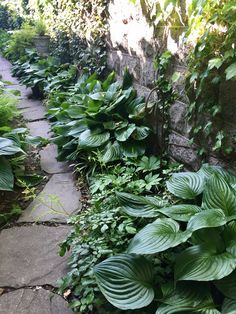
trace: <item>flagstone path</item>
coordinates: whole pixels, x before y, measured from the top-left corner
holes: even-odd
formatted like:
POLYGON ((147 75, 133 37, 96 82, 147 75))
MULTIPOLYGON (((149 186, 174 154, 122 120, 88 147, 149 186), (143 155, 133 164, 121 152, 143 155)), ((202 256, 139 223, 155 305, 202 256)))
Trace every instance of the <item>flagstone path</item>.
MULTIPOLYGON (((73 313, 67 306, 67 302, 60 296, 55 293, 55 289, 58 285, 58 280, 67 272, 67 256, 62 258, 58 254, 59 249, 58 244, 65 239, 71 228, 66 223, 68 216, 81 208, 80 201, 80 193, 76 188, 74 183, 72 174, 67 164, 56 161, 56 147, 52 144, 50 144, 39 152, 41 167, 48 179, 48 181, 43 190, 29 206, 24 210, 22 215, 12 227, 3 229, 0 233, 0 314, 68 314, 73 313)), ((11 72, 11 64, 0 56, 0 72, 3 80, 9 81, 13 84, 7 86, 9 89, 20 90, 21 94, 18 107, 24 117, 27 126, 32 136, 41 136, 47 138, 51 137, 49 122, 45 119, 45 109, 41 101, 28 98, 30 91, 19 83, 17 79, 12 77, 11 72)))

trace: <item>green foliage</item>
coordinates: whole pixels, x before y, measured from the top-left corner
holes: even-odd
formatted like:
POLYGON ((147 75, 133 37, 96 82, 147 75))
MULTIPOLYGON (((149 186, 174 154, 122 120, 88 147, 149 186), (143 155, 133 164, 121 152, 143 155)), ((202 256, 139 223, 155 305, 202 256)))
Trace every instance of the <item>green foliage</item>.
POLYGON ((47 30, 47 28, 43 20, 41 19, 42 20, 37 20, 34 25, 35 29, 36 35, 43 36, 46 34, 47 30))
POLYGON ((57 121, 54 124, 53 129, 57 136, 54 141, 58 145, 59 151, 58 159, 65 159, 74 160, 79 156, 85 154, 90 155, 94 152, 99 152, 103 155, 102 162, 105 163, 122 159, 124 157, 134 158, 144 154, 148 138, 151 131, 149 127, 145 125, 144 118, 144 98, 140 97, 136 97, 136 92, 132 87, 132 82, 127 71, 124 76, 124 82, 126 82, 126 88, 122 89, 118 82, 114 82, 115 73, 111 73, 104 81, 99 81, 94 73, 92 76, 85 75, 81 76, 77 83, 64 94, 54 93, 49 100, 49 117, 57 121), (54 100, 61 96, 62 101, 61 105, 54 100), (52 107, 55 102, 57 107, 52 107))
POLYGON ((223 156, 229 155, 234 152, 232 147, 234 140, 231 135, 226 130, 222 131, 222 112, 228 109, 223 107, 220 90, 225 83, 235 80, 236 75, 235 58, 235 51, 234 47, 235 41, 235 26, 234 22, 235 10, 235 0, 229 1, 203 1, 201 8, 201 15, 198 16, 198 24, 204 25, 204 31, 198 40, 195 48, 189 58, 189 73, 187 81, 188 92, 191 103, 188 111, 189 117, 194 125, 192 132, 192 139, 202 148, 200 152, 204 157, 210 146, 213 151, 223 156))
POLYGON ((5 126, 3 125, 10 124, 8 123, 14 119, 12 118, 14 118, 19 115, 19 114, 16 107, 17 102, 17 98, 12 95, 8 94, 1 94, 0 92, 0 127, 5 126))
POLYGON ((148 272, 143 271, 139 275, 137 265, 132 261, 133 253, 137 257, 145 255, 151 260, 155 278, 159 278, 158 282, 150 285, 156 292, 155 305, 158 313, 181 313, 185 311, 190 311, 216 313, 225 313, 226 304, 232 304, 231 310, 236 311, 231 292, 235 290, 236 249, 234 241, 236 233, 235 222, 236 195, 235 188, 236 177, 219 167, 212 167, 205 165, 196 173, 183 173, 175 174, 167 183, 167 189, 176 196, 175 205, 160 207, 155 197, 138 197, 132 194, 118 193, 118 201, 122 205, 121 210, 132 216, 152 218, 157 217, 138 232, 130 242, 126 256, 118 255, 102 262, 93 269, 100 289, 109 302, 121 309, 127 308, 131 309, 144 307, 149 296, 148 303, 154 300, 154 296, 147 292, 135 300, 134 295, 139 283, 138 278, 142 276, 142 284, 146 281, 150 284, 148 272), (130 274, 136 271, 136 278, 124 273, 124 266, 122 262, 129 265, 130 274), (129 280, 129 295, 125 293, 126 280, 129 280), (111 280, 110 271, 115 275, 118 280, 111 280), (165 268, 169 267, 169 276, 165 275, 165 268), (179 198, 187 200, 184 205, 179 198), (147 215, 143 214, 145 208, 147 215), (173 279, 178 284, 174 285, 173 279), (215 301, 218 295, 217 304, 215 301))
POLYGON ((9 59, 12 61, 16 61, 25 55, 25 49, 30 48, 33 46, 33 39, 35 35, 35 31, 33 27, 27 24, 25 24, 21 29, 14 32, 7 43, 7 47, 4 51, 4 55, 9 59))

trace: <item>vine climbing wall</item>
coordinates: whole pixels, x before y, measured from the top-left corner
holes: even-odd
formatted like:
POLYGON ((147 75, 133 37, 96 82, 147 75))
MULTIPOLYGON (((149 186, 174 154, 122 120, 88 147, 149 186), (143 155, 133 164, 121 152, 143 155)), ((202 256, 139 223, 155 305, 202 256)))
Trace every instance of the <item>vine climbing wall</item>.
MULTIPOLYGON (((203 24, 197 24, 200 19, 195 17, 199 9, 196 5, 194 12, 192 7, 186 8, 186 1, 176 1, 176 6, 160 7, 166 1, 142 1, 114 0, 109 3, 109 17, 108 24, 109 34, 107 39, 108 43, 108 66, 116 70, 121 77, 124 69, 127 65, 134 77, 138 93, 147 96, 158 78, 158 71, 154 61, 155 56, 167 50, 171 52, 173 56, 166 75, 170 77, 177 71, 179 79, 171 82, 177 92, 175 100, 169 107, 169 123, 168 152, 171 158, 184 163, 187 168, 197 170, 203 162, 225 165, 231 167, 235 167, 235 147, 234 138, 236 134, 236 124, 235 81, 222 80, 219 86, 213 86, 218 92, 219 113, 217 113, 215 119, 211 103, 211 110, 203 110, 204 104, 199 103, 197 109, 195 104, 199 97, 193 94, 193 88, 201 84, 201 74, 196 78, 191 78, 191 74, 195 71, 194 64, 196 57, 192 52, 197 42, 198 33, 203 31, 203 24), (196 31, 188 35, 189 25, 196 31), (192 89, 186 83, 190 78, 192 89), (191 9, 192 17, 187 17, 191 9), (199 113, 195 119, 193 112, 199 113), (189 57, 192 53, 195 58, 189 57), (211 131, 208 130, 210 125, 211 131)), ((209 54, 201 58, 206 62, 201 64, 196 59, 199 69, 205 74, 212 70, 207 68, 209 54)), ((206 103, 208 98, 207 92, 203 96, 206 103)), ((160 134, 156 134, 156 141, 160 141, 160 134)), ((206 84, 205 90, 213 88, 206 84)), ((208 13, 211 9, 207 7, 208 13)), ((216 55, 212 54, 211 59, 216 55)), ((215 2, 212 6, 214 10, 215 2)), ((211 6, 210 0, 208 6, 211 6)))

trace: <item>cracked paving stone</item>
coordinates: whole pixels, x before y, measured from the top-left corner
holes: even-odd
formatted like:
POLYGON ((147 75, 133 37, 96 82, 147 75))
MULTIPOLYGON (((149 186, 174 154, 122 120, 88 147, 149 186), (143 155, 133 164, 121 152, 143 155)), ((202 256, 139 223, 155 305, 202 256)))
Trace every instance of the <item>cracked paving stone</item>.
POLYGON ((27 289, 21 289, 9 292, 5 294, 0 297, 0 313, 3 314, 73 314, 73 311, 69 309, 67 303, 61 296, 54 294, 48 291, 41 288, 37 290, 27 289))
POLYGON ((35 109, 36 109, 42 106, 42 102, 38 100, 33 100, 25 98, 21 98, 20 100, 19 98, 19 103, 17 104, 17 108, 22 109, 28 108, 35 109))
POLYGON ((72 173, 64 173, 60 174, 54 174, 46 185, 43 190, 21 215, 18 222, 26 222, 45 221, 62 222, 66 222, 70 215, 81 209, 81 205, 80 201, 81 193, 76 188, 73 179, 72 173))
POLYGON ((56 160, 57 154, 57 149, 56 145, 52 144, 48 145, 44 148, 44 149, 39 152, 40 158, 41 169, 47 173, 50 174, 62 173, 70 171, 68 166, 67 163, 63 162, 59 162, 56 160))
POLYGON ((12 287, 19 288, 24 286, 47 285, 57 286, 57 281, 67 273, 68 269, 67 264, 68 260, 68 256, 60 257, 58 254, 60 243, 65 240, 71 229, 71 227, 61 225, 57 227, 38 225, 34 225, 30 226, 18 226, 2 230, 0 234, 0 287, 12 287))
POLYGON ((51 138, 50 124, 45 120, 40 120, 42 121, 38 121, 30 122, 26 123, 27 128, 28 128, 31 135, 34 136, 40 136, 44 138, 51 138))

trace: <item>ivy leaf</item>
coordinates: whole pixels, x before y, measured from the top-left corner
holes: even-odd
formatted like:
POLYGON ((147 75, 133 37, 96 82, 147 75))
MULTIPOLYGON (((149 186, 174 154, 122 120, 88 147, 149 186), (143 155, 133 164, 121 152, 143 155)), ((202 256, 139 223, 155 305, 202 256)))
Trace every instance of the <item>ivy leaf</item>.
POLYGON ((188 172, 185 172, 181 173, 173 174, 169 181, 167 181, 167 187, 170 193, 174 194, 174 195, 183 199, 194 199, 195 197, 203 192, 204 184, 204 179, 197 173, 188 172))
POLYGON ((109 302, 113 305, 123 310, 132 309, 138 309, 148 305, 154 300, 154 291, 152 287, 154 277, 152 264, 142 256, 138 256, 129 254, 123 254, 111 257, 95 266, 94 272, 99 288, 109 302))
POLYGON ((210 70, 214 68, 215 68, 219 69, 223 63, 223 60, 220 58, 214 58, 210 60, 209 59, 208 65, 208 69, 210 70))
POLYGON ((229 246, 224 253, 218 253, 216 249, 208 245, 196 245, 198 246, 193 246, 187 249, 177 257, 176 261, 175 272, 175 276, 176 280, 185 280, 204 281, 208 281, 221 279, 232 273, 236 266, 236 257, 235 253, 236 247, 234 246, 229 246))
POLYGON ((226 80, 229 80, 236 77, 236 62, 230 65, 230 66, 226 68, 225 72, 226 74, 226 80))
POLYGON ((187 241, 187 239, 191 237, 192 233, 188 231, 184 232, 180 230, 179 224, 173 220, 168 218, 164 218, 162 219, 158 219, 152 223, 147 225, 140 231, 136 235, 131 242, 128 248, 128 252, 138 254, 153 254, 164 251, 172 247, 179 245, 179 244, 187 241))

